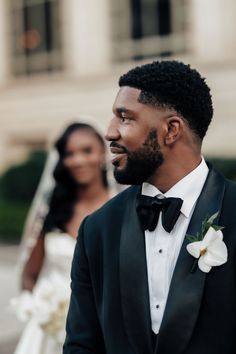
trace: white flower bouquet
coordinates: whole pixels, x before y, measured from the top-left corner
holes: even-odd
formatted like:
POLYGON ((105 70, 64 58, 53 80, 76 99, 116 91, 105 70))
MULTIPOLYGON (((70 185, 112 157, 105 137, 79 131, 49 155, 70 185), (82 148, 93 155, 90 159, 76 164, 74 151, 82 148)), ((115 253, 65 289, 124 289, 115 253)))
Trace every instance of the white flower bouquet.
POLYGON ((17 317, 21 321, 26 322, 33 319, 46 334, 53 337, 56 340, 61 343, 64 341, 65 335, 65 323, 69 305, 70 291, 68 280, 56 273, 52 273, 50 277, 41 279, 32 292, 27 291, 23 291, 19 297, 11 300, 11 305, 15 312, 17 317))

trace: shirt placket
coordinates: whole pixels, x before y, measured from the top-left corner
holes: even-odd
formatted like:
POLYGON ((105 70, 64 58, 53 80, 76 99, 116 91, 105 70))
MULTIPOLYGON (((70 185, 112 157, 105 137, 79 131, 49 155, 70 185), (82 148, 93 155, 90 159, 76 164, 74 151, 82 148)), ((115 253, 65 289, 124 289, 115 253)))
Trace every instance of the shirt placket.
POLYGON ((152 306, 154 314, 155 321, 155 326, 158 331, 159 329, 164 311, 167 287, 168 260, 168 256, 169 240, 168 236, 165 231, 164 231, 160 222, 161 218, 161 214, 160 217, 157 228, 155 231, 155 244, 153 248, 153 263, 152 261, 153 267, 152 275, 153 295, 153 299, 152 306))

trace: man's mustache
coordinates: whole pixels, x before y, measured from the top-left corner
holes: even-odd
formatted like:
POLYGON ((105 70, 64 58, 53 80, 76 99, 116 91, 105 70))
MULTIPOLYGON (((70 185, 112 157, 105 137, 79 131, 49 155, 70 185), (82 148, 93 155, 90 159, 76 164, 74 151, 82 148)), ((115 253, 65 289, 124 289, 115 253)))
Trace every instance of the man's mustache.
POLYGON ((117 148, 121 149, 123 153, 129 153, 128 149, 125 147, 113 141, 113 142, 110 143, 110 148, 117 148))

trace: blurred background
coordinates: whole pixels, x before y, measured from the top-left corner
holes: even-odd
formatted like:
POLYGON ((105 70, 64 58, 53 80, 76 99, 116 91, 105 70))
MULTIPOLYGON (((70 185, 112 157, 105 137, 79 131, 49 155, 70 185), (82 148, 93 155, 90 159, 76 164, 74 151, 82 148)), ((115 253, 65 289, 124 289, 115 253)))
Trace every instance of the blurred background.
POLYGON ((173 58, 189 63, 203 74, 212 90, 215 111, 214 118, 204 143, 204 154, 229 178, 236 179, 236 40, 236 4, 234 0, 136 0, 0 0, 0 210, 0 275, 1 289, 0 302, 2 309, 0 316, 0 352, 6 354, 11 353, 21 330, 21 326, 9 311, 8 302, 9 298, 17 293, 17 278, 15 268, 18 246, 21 237, 23 224, 42 171, 47 151, 56 137, 66 125, 76 120, 92 123, 103 133, 111 116, 111 109, 117 90, 117 83, 119 76, 133 66, 152 60, 173 58))

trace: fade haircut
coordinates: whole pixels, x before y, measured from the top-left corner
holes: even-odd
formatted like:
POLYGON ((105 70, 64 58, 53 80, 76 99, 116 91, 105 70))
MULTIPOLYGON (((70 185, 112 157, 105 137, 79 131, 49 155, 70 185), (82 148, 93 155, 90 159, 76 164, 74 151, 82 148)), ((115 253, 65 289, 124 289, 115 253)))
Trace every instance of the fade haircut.
POLYGON ((210 89, 206 83, 204 78, 194 69, 184 63, 173 60, 174 61, 155 61, 151 63, 136 67, 130 70, 119 78, 119 87, 126 86, 136 88, 141 90, 138 101, 145 104, 160 108, 167 108, 174 109, 185 120, 189 127, 201 141, 205 135, 213 115, 213 109, 210 89))

